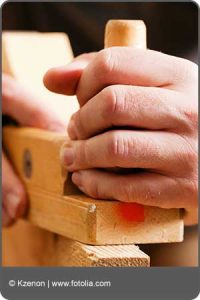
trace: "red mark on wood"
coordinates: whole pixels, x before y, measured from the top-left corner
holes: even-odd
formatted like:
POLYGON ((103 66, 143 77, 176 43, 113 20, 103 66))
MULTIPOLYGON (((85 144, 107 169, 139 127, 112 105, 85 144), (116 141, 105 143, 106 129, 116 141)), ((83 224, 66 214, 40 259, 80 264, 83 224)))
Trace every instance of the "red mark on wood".
POLYGON ((119 207, 119 212, 120 214, 125 220, 130 221, 143 222, 145 220, 144 211, 144 206, 140 204, 136 203, 121 203, 119 207))

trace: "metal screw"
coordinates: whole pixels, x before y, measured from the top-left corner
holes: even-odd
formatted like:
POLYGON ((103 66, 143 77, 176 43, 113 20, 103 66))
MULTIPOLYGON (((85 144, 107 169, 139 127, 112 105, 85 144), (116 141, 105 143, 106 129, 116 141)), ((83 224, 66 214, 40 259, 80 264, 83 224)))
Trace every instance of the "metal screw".
POLYGON ((23 159, 23 167, 24 173, 27 178, 30 178, 32 174, 32 160, 31 153, 27 148, 24 152, 23 159))

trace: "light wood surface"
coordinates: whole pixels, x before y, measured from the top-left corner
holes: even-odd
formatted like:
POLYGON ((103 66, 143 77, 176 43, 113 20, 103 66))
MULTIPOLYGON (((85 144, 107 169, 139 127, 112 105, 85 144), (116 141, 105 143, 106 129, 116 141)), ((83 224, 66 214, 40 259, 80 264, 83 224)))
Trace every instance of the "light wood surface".
POLYGON ((55 258, 54 254, 55 250, 55 241, 60 237, 50 232, 42 229, 24 220, 20 220, 9 228, 4 228, 2 231, 2 265, 7 267, 21 267, 54 266, 55 264, 55 258))
POLYGON ((93 246, 87 245, 65 238, 42 229, 34 225, 23 220, 20 220, 12 227, 3 230, 3 243, 2 248, 3 266, 7 266, 26 267, 30 266, 34 267, 39 266, 83 266, 116 267, 114 266, 123 267, 149 267, 150 263, 150 258, 135 245, 99 246, 93 246))
POLYGON ((66 96, 53 93, 46 89, 43 84, 43 77, 47 70, 53 67, 68 64, 73 58, 73 53, 68 36, 64 33, 42 33, 34 31, 4 31, 2 34, 2 71, 9 74, 35 94, 38 95, 38 100, 42 99, 47 106, 50 105, 59 116, 60 119, 67 124, 71 116, 79 107, 78 102, 75 96, 66 96))
POLYGON ((88 266, 111 267, 150 267, 150 258, 135 245, 119 245, 99 246, 95 246, 87 245, 77 242, 74 243, 72 240, 68 239, 60 238, 57 244, 56 250, 58 254, 56 252, 56 260, 55 264, 65 266, 88 266))

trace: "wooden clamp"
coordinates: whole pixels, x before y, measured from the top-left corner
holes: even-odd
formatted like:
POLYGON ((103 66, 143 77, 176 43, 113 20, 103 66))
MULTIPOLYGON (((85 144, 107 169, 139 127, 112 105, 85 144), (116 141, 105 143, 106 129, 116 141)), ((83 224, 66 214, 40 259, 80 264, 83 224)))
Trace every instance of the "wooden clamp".
MULTIPOLYGON (((70 176, 62 167, 60 161, 60 148, 68 139, 67 135, 31 128, 8 127, 3 129, 3 145, 8 156, 26 187, 29 198, 29 210, 26 218, 34 224, 40 227, 86 244, 100 245, 115 244, 179 242, 183 240, 183 222, 178 209, 164 209, 133 204, 127 208, 127 204, 115 201, 95 200, 84 195, 75 188, 70 180, 70 176), (132 210, 131 218, 126 217, 125 209, 132 210)), ((48 92, 41 84, 42 79, 38 80, 37 74, 43 73, 49 68, 56 64, 55 57, 62 53, 63 61, 57 64, 67 64, 66 39, 62 34, 57 34, 56 39, 60 42, 55 42, 55 34, 52 34, 52 45, 56 46, 56 51, 49 51, 51 34, 48 35, 48 43, 43 43, 47 38, 46 34, 39 33, 5 32, 3 36, 3 72, 7 72, 18 79, 19 81, 33 83, 34 87, 39 89, 41 95, 46 94, 52 97, 52 93, 48 92), (30 68, 27 72, 27 59, 29 59, 30 68), (42 43, 42 56, 38 52, 42 43), (34 38, 34 47, 29 46, 34 38), (24 46, 19 49, 21 40, 24 46), (66 58, 63 54, 65 50, 66 58)), ((108 21, 105 37, 105 46, 128 46, 144 48, 146 44, 145 26, 142 21, 116 21, 108 21)), ((69 61, 72 57, 69 49, 70 56, 69 61)), ((54 99, 58 96, 53 95, 54 99)))

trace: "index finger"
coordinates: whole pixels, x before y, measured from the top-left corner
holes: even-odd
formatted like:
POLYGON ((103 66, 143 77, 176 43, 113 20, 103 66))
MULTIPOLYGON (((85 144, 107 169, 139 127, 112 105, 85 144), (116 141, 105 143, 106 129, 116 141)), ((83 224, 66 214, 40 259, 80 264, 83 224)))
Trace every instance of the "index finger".
POLYGON ((83 71, 91 60, 95 57, 96 53, 92 53, 86 53, 81 55, 77 57, 70 63, 68 65, 55 67, 47 71, 47 72, 44 76, 43 81, 46 88, 53 92, 61 94, 70 95, 75 95, 76 92, 76 88, 83 71))
POLYGON ((135 49, 128 47, 112 47, 100 51, 91 63, 85 69, 80 79, 77 89, 77 96, 81 105, 82 105, 94 96, 104 88, 109 85, 119 84, 152 87, 157 87, 164 86, 173 89, 173 85, 181 83, 180 90, 187 81, 192 82, 194 74, 198 73, 192 71, 196 69, 196 65, 186 60, 161 53, 153 50, 135 49))

